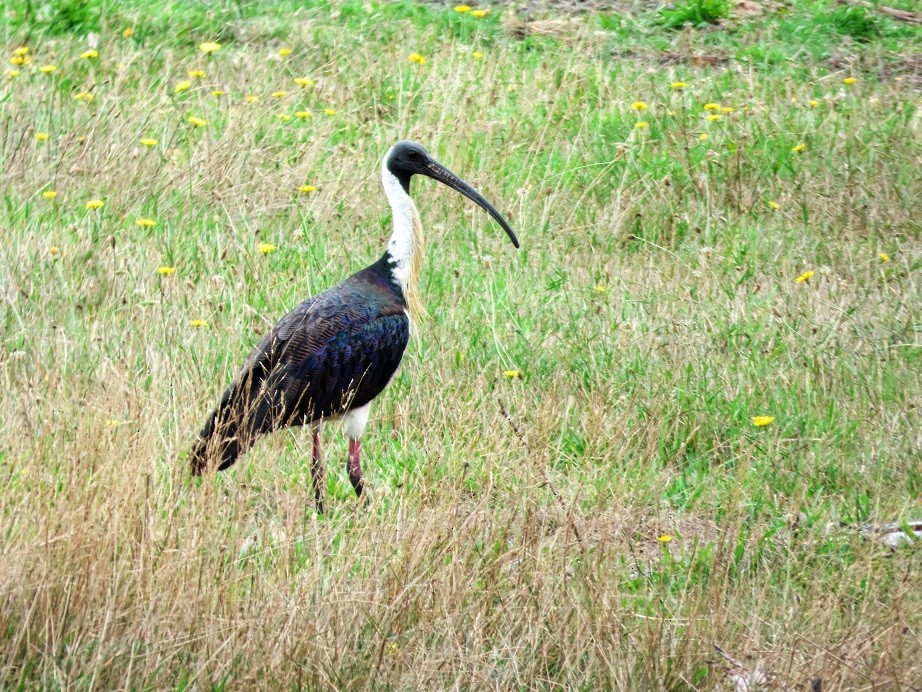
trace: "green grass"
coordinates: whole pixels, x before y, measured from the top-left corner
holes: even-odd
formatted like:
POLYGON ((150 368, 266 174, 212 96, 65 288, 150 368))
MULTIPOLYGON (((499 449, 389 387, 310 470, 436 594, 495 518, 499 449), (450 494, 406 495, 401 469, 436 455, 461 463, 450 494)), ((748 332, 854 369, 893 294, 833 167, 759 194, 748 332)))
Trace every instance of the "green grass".
POLYGON ((730 3, 726 0, 688 0, 690 1, 673 6, 667 6, 659 11, 659 22, 664 28, 679 29, 688 25, 693 26, 699 26, 707 24, 717 24, 730 17, 730 3))
POLYGON ((773 687, 910 687, 919 681, 919 546, 893 552, 855 529, 922 515, 918 412, 921 405, 919 97, 909 58, 922 44, 919 28, 826 2, 796 3, 763 16, 680 33, 660 25, 657 13, 588 15, 518 41, 507 34, 498 8, 481 19, 438 6, 406 3, 16 2, 2 14, 4 68, 21 72, 0 82, 0 290, 0 481, 2 684, 6 687, 580 688, 733 688, 715 646, 768 675, 773 687), (363 447, 372 503, 359 508, 344 472, 345 441, 327 429, 328 517, 313 514, 308 437, 299 431, 266 438, 228 473, 192 482, 182 460, 206 416, 258 337, 289 309, 380 256, 390 232, 390 213, 378 179, 380 158, 400 137, 418 140, 501 209, 523 241, 517 254, 487 215, 427 179, 412 183, 429 244, 420 285, 431 317, 418 322, 401 371, 375 405, 363 447), (82 60, 90 31, 99 33, 99 58, 82 60), (26 42, 31 61, 17 69, 6 61, 26 42), (206 58, 196 46, 212 39, 223 47, 206 58))

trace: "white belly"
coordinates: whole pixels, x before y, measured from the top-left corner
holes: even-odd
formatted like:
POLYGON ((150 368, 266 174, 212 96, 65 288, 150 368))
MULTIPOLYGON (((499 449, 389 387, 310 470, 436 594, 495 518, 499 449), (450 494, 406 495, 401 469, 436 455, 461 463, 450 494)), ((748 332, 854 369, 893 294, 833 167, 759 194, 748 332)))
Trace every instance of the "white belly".
POLYGON ((363 406, 353 409, 342 415, 341 419, 344 432, 347 437, 351 439, 359 439, 363 433, 368 421, 370 410, 370 402, 363 406))

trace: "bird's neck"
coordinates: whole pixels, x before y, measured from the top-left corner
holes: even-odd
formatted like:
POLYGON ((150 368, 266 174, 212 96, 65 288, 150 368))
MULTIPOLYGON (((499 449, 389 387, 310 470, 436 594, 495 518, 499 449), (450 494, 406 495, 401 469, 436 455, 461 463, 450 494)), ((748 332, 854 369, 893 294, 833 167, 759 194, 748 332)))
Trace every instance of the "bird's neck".
POLYGON ((386 255, 393 281, 401 291, 411 315, 415 318, 425 315, 425 311, 419 295, 418 280, 423 258, 424 246, 424 239, 421 221, 417 210, 405 186, 384 165, 382 169, 382 177, 386 195, 392 210, 393 232, 387 246, 386 255))

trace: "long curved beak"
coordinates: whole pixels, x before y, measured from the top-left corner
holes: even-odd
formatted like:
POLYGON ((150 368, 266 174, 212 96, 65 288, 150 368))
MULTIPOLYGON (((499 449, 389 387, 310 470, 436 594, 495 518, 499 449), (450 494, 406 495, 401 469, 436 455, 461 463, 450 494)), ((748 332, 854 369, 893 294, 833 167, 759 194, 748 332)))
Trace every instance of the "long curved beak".
POLYGON ((508 223, 496 209, 476 190, 452 172, 446 167, 433 159, 429 159, 423 166, 420 172, 448 186, 473 201, 486 211, 500 224, 507 234, 515 248, 519 248, 519 242, 514 232, 508 223))

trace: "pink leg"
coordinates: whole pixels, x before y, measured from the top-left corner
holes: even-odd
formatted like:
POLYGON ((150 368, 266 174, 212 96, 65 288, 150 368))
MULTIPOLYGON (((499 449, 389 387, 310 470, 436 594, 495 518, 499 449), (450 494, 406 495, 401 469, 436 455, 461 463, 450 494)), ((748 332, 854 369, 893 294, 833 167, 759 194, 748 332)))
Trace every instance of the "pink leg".
POLYGON ((358 497, 362 498, 363 488, 363 480, 360 462, 361 443, 359 439, 349 439, 349 452, 347 469, 350 480, 358 497))
POLYGON ((324 469, 322 464, 320 430, 317 429, 313 431, 313 439, 312 462, 311 469, 314 488, 316 506, 318 513, 323 514, 324 510, 323 490, 325 479, 324 469))

